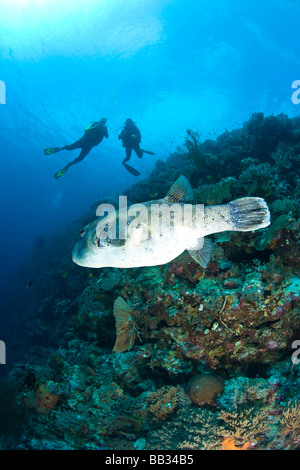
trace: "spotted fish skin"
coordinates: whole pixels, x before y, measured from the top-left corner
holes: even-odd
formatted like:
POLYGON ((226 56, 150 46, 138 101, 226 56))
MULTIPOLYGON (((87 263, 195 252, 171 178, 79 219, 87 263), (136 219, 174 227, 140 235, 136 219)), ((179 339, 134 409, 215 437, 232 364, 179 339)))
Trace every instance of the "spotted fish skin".
POLYGON ((188 204, 193 198, 193 190, 188 180, 182 174, 172 186, 164 199, 148 201, 143 204, 129 206, 127 214, 128 226, 127 238, 123 239, 112 237, 104 230, 109 225, 114 233, 118 233, 118 225, 120 218, 120 212, 116 211, 102 220, 98 219, 86 226, 82 232, 82 238, 76 244, 72 253, 72 258, 75 263, 81 266, 93 268, 111 267, 122 268, 128 268, 160 265, 168 263, 187 250, 195 261, 205 268, 209 261, 213 243, 205 236, 225 231, 253 231, 267 227, 270 223, 270 213, 264 198, 250 197, 241 198, 224 205, 207 206, 188 204), (160 229, 153 229, 150 223, 150 214, 154 207, 161 212, 161 208, 167 208, 171 212, 178 208, 183 212, 188 205, 193 214, 201 214, 197 224, 191 223, 191 219, 176 219, 176 231, 166 230, 169 222, 160 216, 160 229), (134 209, 139 206, 140 210, 135 213, 134 209))

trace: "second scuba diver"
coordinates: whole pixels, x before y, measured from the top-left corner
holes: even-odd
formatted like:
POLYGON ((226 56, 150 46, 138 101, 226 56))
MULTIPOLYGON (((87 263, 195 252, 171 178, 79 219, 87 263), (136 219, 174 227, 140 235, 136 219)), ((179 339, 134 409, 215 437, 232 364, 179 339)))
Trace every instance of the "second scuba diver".
POLYGON ((133 119, 128 118, 125 122, 123 129, 119 135, 118 138, 122 140, 122 144, 126 152, 126 156, 122 163, 127 170, 128 171, 135 176, 141 175, 139 174, 141 173, 127 164, 131 157, 132 151, 133 149, 138 157, 142 159, 143 153, 146 153, 154 156, 154 152, 144 150, 140 148, 141 139, 141 135, 140 131, 136 125, 132 120, 133 119))

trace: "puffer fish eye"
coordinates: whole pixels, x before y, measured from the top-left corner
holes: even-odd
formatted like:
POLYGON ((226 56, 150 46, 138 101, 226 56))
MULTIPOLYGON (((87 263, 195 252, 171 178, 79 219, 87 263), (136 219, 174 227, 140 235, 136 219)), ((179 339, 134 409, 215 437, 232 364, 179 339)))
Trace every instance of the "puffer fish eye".
POLYGON ((86 232, 85 233, 85 229, 84 228, 79 231, 81 232, 79 232, 81 237, 83 238, 84 237, 86 232))

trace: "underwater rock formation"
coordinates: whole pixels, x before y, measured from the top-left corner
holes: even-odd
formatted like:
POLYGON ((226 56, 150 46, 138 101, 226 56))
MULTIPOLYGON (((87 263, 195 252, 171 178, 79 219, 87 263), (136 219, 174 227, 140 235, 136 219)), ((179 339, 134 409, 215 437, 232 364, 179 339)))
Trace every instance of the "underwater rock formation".
POLYGON ((217 396, 222 393, 224 386, 224 379, 218 375, 212 374, 199 374, 190 378, 187 384, 186 388, 186 392, 190 399, 193 403, 198 405, 213 404, 217 396))
POLYGON ((223 134, 215 140, 200 141, 195 131, 183 147, 165 161, 158 161, 150 177, 131 187, 128 192, 131 202, 139 202, 164 196, 181 173, 192 181, 196 203, 217 204, 247 195, 264 196, 273 216, 270 227, 256 232, 241 233, 225 232, 211 237, 214 246, 211 260, 205 271, 186 253, 166 265, 146 268, 86 270, 71 263, 69 255, 79 229, 95 216, 87 216, 34 252, 26 279, 35 279, 31 288, 18 295, 18 302, 10 311, 10 346, 20 353, 7 380, 1 385, 4 390, 13 390, 9 398, 9 418, 20 425, 18 434, 13 426, 0 444, 4 448, 35 449, 204 449, 240 448, 245 449, 294 449, 300 447, 299 434, 300 381, 299 365, 291 360, 293 342, 300 339, 299 218, 299 195, 300 118, 290 119, 283 115, 265 117, 259 112, 240 128, 223 134), (206 380, 213 375, 221 377, 206 389, 197 388, 196 380, 206 380), (190 402, 183 387, 190 382, 189 394, 201 408, 190 402), (42 270, 38 253, 43 250, 42 270))

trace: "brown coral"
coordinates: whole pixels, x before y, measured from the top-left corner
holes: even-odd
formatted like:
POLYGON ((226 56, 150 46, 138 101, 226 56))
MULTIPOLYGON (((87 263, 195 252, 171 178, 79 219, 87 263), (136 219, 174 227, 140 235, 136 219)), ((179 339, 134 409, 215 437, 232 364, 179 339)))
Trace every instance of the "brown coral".
POLYGON ((208 404, 212 404, 217 396, 223 391, 224 386, 224 382, 223 378, 217 375, 211 374, 200 374, 192 377, 189 381, 186 388, 186 392, 192 402, 198 405, 208 404))
POLYGON ((37 389, 33 396, 28 395, 25 399, 25 404, 30 408, 34 408, 38 413, 42 414, 46 414, 46 412, 52 409, 58 403, 59 397, 51 392, 50 392, 49 388, 46 384, 42 384, 37 389))
POLYGON ((288 404, 288 408, 283 411, 282 419, 280 421, 284 428, 282 433, 287 436, 289 435, 299 446, 300 440, 299 436, 300 432, 300 404, 296 402, 294 405, 288 404))
POLYGON ((229 412, 222 410, 217 417, 225 423, 225 427, 219 427, 217 433, 217 434, 226 438, 234 439, 234 442, 238 445, 244 445, 252 441, 256 441, 258 435, 265 435, 269 427, 269 424, 267 419, 268 415, 266 411, 255 412, 254 407, 238 412, 229 412))
POLYGON ((177 405, 178 401, 177 395, 178 391, 178 388, 173 386, 162 386, 158 391, 152 392, 149 398, 150 404, 149 409, 155 421, 165 420, 169 416, 173 413, 177 405))

